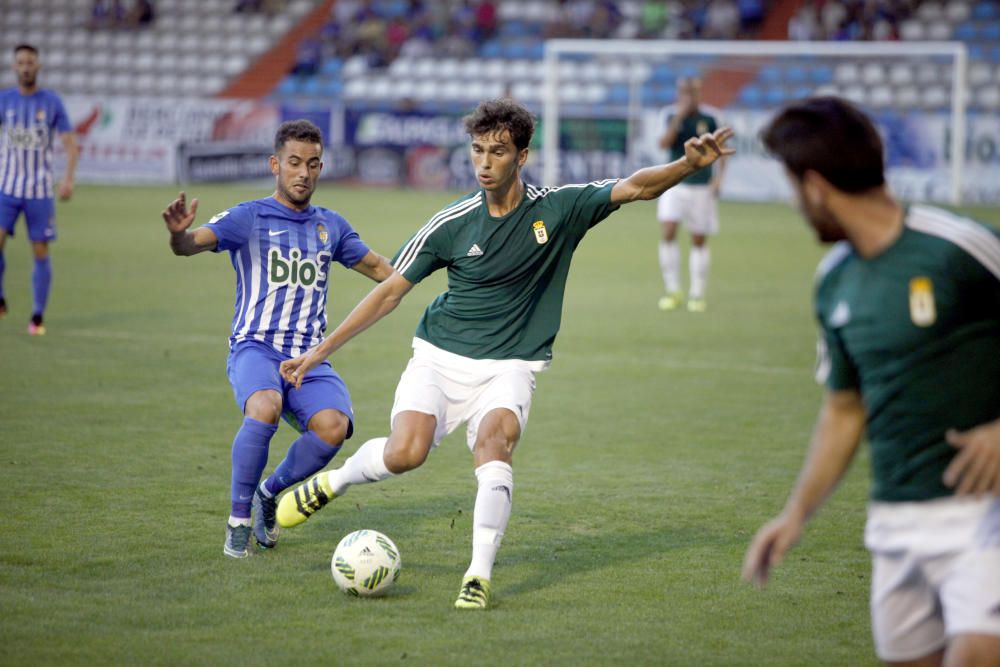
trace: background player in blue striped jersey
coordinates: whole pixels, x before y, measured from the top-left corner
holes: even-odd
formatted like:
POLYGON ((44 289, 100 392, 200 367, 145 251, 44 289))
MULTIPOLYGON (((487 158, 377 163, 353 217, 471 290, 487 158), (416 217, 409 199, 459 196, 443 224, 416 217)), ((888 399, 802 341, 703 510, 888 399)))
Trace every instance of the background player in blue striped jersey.
POLYGON ((443 209, 408 241, 394 259, 395 274, 373 290, 329 337, 304 355, 282 364, 284 379, 297 384, 308 380, 319 364, 353 337, 392 311, 417 282, 439 268, 447 268, 449 288, 426 309, 413 341, 414 354, 397 387, 389 437, 368 440, 340 469, 318 475, 282 498, 277 518, 284 527, 300 523, 351 485, 382 480, 420 466, 433 446, 462 423, 467 421, 467 443, 473 452, 478 488, 474 509, 472 561, 466 571, 455 607, 481 610, 489 605, 493 563, 510 516, 513 485, 512 454, 526 424, 535 385, 534 374, 547 367, 560 322, 566 279, 573 254, 586 232, 626 202, 654 199, 685 177, 733 151, 723 146, 732 133, 728 128, 687 141, 684 157, 668 164, 641 169, 628 178, 540 189, 520 179, 535 124, 530 112, 512 100, 484 101, 464 122, 471 139, 471 158, 480 189, 443 209))
POLYGON ((62 102, 55 92, 38 87, 38 73, 41 67, 37 49, 25 43, 14 48, 14 69, 18 82, 16 87, 0 91, 0 318, 6 314, 7 308, 3 286, 5 263, 3 251, 7 235, 13 235, 17 219, 23 212, 34 258, 32 281, 34 300, 28 334, 41 335, 45 333, 43 317, 50 290, 52 275, 49 246, 56 238, 53 172, 53 144, 56 134, 60 136, 66 155, 66 169, 57 191, 60 200, 66 201, 72 196, 78 153, 76 138, 62 102))
POLYGON ((325 328, 328 272, 335 261, 379 282, 392 275, 389 261, 368 248, 340 214, 309 204, 322 168, 322 139, 320 130, 307 120, 282 123, 277 132, 270 164, 277 186, 271 197, 240 204, 213 217, 207 224, 190 231, 197 212, 197 198, 188 210, 184 192, 163 212, 174 254, 191 255, 208 250, 229 252, 237 276, 235 309, 227 370, 244 421, 232 444, 231 514, 227 523, 224 554, 237 558, 247 556, 251 528, 260 547, 274 547, 278 534, 275 518, 276 496, 281 490, 319 471, 329 462, 353 431, 353 414, 347 386, 329 364, 320 367, 301 386, 293 387, 279 375, 279 364, 319 343, 325 328), (282 415, 302 433, 291 445, 285 458, 265 481, 259 481, 267 461, 269 445, 282 415))
POLYGON ((779 113, 762 133, 763 144, 784 163, 803 214, 822 242, 837 242, 820 266, 816 278, 816 312, 821 330, 817 379, 827 386, 806 462, 781 515, 760 529, 746 554, 744 577, 761 583, 798 540, 807 520, 823 503, 847 469, 865 432, 871 450, 872 486, 864 541, 872 555, 871 616, 877 654, 887 665, 1000 667, 1000 232, 931 206, 902 207, 885 185, 882 142, 872 122, 848 102, 828 97, 796 102, 779 113))

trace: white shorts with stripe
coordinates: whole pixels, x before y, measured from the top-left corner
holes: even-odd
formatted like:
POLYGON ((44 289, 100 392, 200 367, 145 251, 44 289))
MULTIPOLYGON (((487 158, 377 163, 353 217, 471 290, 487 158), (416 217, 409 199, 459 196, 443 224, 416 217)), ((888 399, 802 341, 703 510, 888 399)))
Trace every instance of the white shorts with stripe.
POLYGON ((709 185, 692 185, 681 183, 667 190, 657 199, 657 219, 661 222, 678 222, 684 224, 690 233, 701 235, 713 235, 718 233, 719 225, 717 199, 713 196, 709 185))
POLYGON ((390 419, 394 420, 397 414, 404 411, 414 411, 436 416, 437 422, 434 437, 434 445, 467 421, 467 444, 471 451, 474 447, 480 423, 490 411, 499 408, 509 409, 518 419, 522 433, 526 427, 535 385, 535 373, 547 367, 547 362, 516 360, 485 360, 473 359, 445 351, 419 338, 413 338, 414 353, 398 383, 390 419))
POLYGON ((877 654, 883 661, 905 661, 924 656, 944 647, 949 637, 962 634, 984 634, 1000 636, 1000 498, 949 497, 922 502, 871 503, 864 538, 873 560, 871 607, 873 633, 877 654))

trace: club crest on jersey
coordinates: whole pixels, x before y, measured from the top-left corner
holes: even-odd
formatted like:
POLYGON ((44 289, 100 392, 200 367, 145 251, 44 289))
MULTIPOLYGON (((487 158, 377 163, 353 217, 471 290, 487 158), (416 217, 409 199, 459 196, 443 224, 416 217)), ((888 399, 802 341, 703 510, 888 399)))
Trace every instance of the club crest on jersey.
POLYGON ((46 113, 44 109, 39 109, 36 113, 36 120, 43 123, 46 117, 46 113))
POLYGON ((320 222, 317 226, 317 231, 318 237, 321 243, 326 244, 329 239, 329 234, 325 226, 320 222))
POLYGON ((696 125, 696 132, 699 136, 708 132, 708 123, 704 120, 699 120, 696 125))
POLYGON ((297 249, 292 249, 288 260, 283 258, 279 249, 273 247, 268 254, 268 273, 269 283, 274 286, 287 285, 310 287, 325 278, 325 265, 330 259, 330 253, 320 252, 317 256, 317 261, 301 258, 301 252, 297 249))
POLYGON ((534 222, 532 226, 536 241, 539 245, 544 244, 548 241, 548 234, 543 220, 539 220, 534 222))
POLYGON ((929 327, 935 323, 937 315, 932 283, 929 277, 919 276, 911 279, 909 285, 909 307, 911 320, 917 327, 929 327))

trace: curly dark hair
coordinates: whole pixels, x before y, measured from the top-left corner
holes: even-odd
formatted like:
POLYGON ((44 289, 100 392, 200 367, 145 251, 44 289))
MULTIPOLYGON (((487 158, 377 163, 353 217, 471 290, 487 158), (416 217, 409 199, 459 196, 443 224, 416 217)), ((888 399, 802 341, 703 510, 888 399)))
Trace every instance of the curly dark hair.
POLYGON ((783 162, 790 172, 800 179, 807 170, 815 171, 840 190, 847 193, 859 193, 884 185, 884 152, 882 140, 875 125, 862 111, 846 100, 831 96, 819 96, 791 103, 780 111, 761 132, 761 141, 769 151, 783 162))
POLYGON ((308 120, 304 119, 288 121, 281 124, 276 132, 274 144, 274 152, 278 153, 281 149, 288 141, 292 140, 323 145, 322 132, 315 124, 308 120))
POLYGON ((466 132, 472 137, 491 134, 501 131, 506 130, 510 133, 511 139, 518 150, 523 150, 529 146, 534 132, 535 122, 531 113, 522 105, 509 98, 500 98, 481 102, 474 111, 463 119, 466 132))

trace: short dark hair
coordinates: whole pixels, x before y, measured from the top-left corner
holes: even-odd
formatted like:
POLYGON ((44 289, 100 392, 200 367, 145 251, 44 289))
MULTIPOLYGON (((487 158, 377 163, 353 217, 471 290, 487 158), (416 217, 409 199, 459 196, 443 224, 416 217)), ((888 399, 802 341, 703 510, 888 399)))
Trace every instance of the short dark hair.
POLYGON ((283 122, 279 127, 276 133, 274 143, 274 151, 276 155, 290 139, 291 140, 322 145, 323 143, 322 132, 315 124, 308 120, 304 119, 300 119, 283 122))
POLYGON ((28 51, 38 57, 38 49, 32 45, 27 43, 21 43, 14 47, 13 54, 15 55, 21 51, 28 51))
POLYGON ((807 170, 815 171, 841 191, 849 193, 860 193, 885 184, 883 143, 875 125, 861 110, 846 100, 832 96, 821 96, 793 102, 782 109, 761 132, 761 139, 766 148, 783 162, 789 171, 800 179, 807 170))
POLYGON ((511 139, 518 150, 523 150, 529 146, 534 132, 535 122, 531 113, 522 105, 509 98, 499 98, 480 103, 474 111, 463 119, 466 132, 471 136, 485 135, 506 130, 510 133, 511 139))

